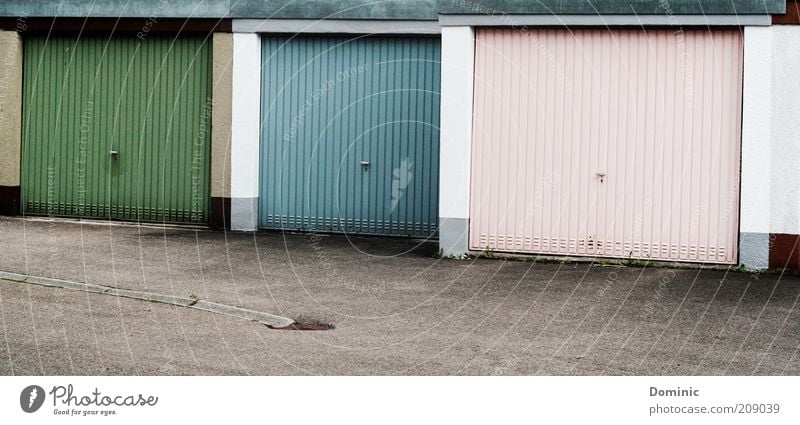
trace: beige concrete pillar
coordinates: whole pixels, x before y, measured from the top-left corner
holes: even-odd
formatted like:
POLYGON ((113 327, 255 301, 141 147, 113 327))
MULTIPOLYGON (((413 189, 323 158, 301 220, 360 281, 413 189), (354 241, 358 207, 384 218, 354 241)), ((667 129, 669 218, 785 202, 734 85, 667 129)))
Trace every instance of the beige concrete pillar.
POLYGON ((21 105, 22 75, 22 39, 16 31, 0 31, 0 215, 17 215, 20 210, 20 175, 21 153, 21 129, 22 109, 21 105))
POLYGON ((210 225, 215 228, 230 227, 231 183, 231 136, 232 114, 232 89, 233 35, 229 33, 214 33, 212 42, 213 50, 213 74, 212 93, 213 97, 211 147, 211 210, 210 225))

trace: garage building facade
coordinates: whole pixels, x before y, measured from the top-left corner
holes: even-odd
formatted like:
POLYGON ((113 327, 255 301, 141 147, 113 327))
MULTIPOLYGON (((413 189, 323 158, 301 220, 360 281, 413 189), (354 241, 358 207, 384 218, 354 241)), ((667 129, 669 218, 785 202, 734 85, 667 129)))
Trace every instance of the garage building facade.
POLYGON ((229 142, 230 114, 218 101, 229 77, 230 22, 206 19, 180 20, 172 18, 76 18, 69 16, 58 19, 33 16, 0 19, 4 50, 2 96, 20 101, 5 103, 2 116, 2 144, 6 165, 2 174, 2 213, 10 215, 49 216, 146 222, 224 226, 226 221, 225 199, 229 197, 229 142))
POLYGON ((792 116, 800 88, 791 71, 800 65, 800 9, 796 2, 732 0, 699 3, 650 1, 562 2, 393 0, 379 4, 359 0, 275 5, 253 0, 167 3, 149 0, 135 3, 103 3, 91 8, 54 2, 3 2, 0 38, 0 151, 0 213, 57 215, 210 225, 244 231, 271 229, 384 235, 436 239, 446 257, 490 251, 525 254, 637 259, 739 265, 752 269, 800 266, 800 167, 796 167, 800 130, 792 116), (95 41, 106 36, 110 53, 136 60, 105 62, 95 41), (92 68, 108 75, 97 91, 86 90, 92 68), (81 139, 91 139, 83 156, 81 139), (158 102, 146 102, 148 90, 158 102))

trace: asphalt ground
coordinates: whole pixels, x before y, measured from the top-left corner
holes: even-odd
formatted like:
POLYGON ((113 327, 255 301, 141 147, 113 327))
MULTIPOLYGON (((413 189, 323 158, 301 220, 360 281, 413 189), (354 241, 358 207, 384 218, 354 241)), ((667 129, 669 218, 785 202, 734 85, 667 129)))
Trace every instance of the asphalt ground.
POLYGON ((0 270, 183 297, 192 297, 284 316, 306 323, 332 323, 336 328, 325 331, 288 331, 229 316, 151 302, 0 280, 0 375, 296 375, 456 375, 797 375, 800 369, 800 312, 797 308, 800 280, 795 274, 757 274, 728 270, 621 267, 598 263, 560 263, 498 259, 439 259, 435 244, 392 239, 269 232, 242 233, 186 228, 81 223, 58 220, 0 218, 0 270))

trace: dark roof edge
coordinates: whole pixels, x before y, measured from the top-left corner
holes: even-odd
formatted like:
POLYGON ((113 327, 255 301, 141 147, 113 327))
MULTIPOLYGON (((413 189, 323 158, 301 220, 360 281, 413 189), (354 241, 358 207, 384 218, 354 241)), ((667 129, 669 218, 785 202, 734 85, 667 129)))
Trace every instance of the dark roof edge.
POLYGON ((618 15, 785 15, 787 8, 786 0, 539 0, 296 0, 289 2, 274 0, 76 0, 1 0, 0 5, 0 17, 117 18, 207 18, 214 19, 233 18, 276 19, 423 20, 436 21, 440 15, 618 15))
POLYGON ((540 0, 536 1, 522 0, 439 0, 438 13, 443 14, 472 15, 750 15, 785 14, 787 7, 787 0, 621 0, 540 0))

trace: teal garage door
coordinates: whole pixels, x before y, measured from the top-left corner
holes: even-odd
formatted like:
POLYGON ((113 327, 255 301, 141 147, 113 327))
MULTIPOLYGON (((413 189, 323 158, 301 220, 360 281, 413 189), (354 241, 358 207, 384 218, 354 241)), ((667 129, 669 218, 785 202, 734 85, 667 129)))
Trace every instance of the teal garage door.
POLYGON ((417 237, 436 237, 438 213, 440 59, 440 39, 420 37, 264 37, 262 51, 262 105, 259 220, 261 228, 417 237))

